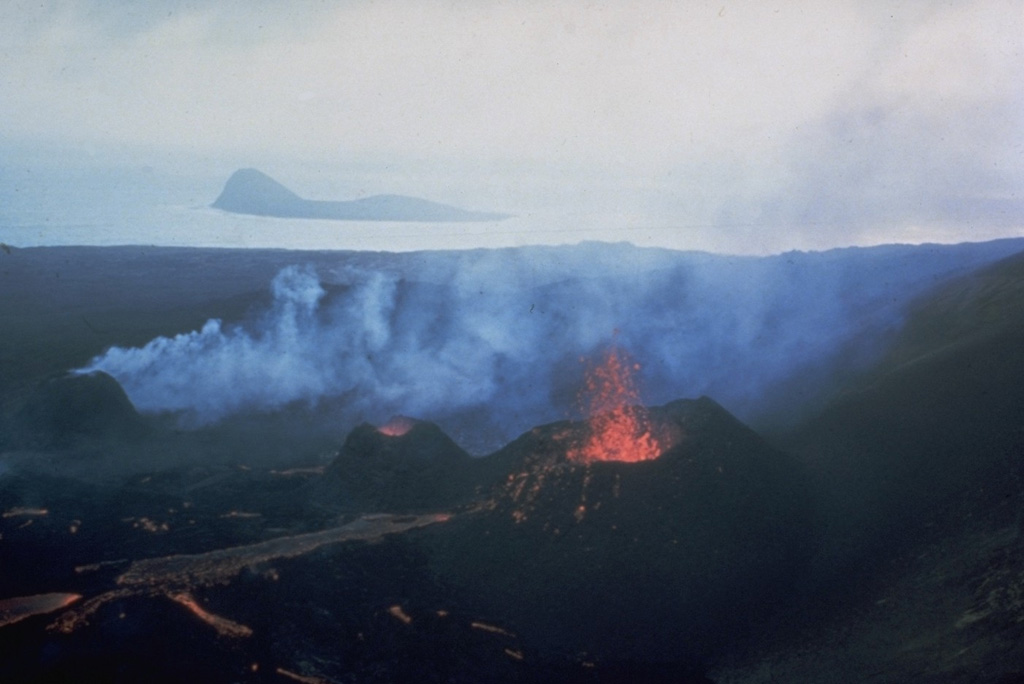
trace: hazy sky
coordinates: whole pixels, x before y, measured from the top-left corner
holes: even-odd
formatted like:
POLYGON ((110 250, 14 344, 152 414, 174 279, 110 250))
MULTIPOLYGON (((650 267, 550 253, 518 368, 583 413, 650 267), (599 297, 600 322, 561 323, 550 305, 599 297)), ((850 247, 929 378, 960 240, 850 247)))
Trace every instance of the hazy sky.
POLYGON ((722 245, 779 247, 1019 235, 1024 222, 1024 2, 710 2, 427 2, 201 2, 25 1, 0 2, 0 139, 12 144, 104 154, 227 160, 266 167, 291 161, 344 173, 347 165, 404 170, 439 168, 494 191, 486 198, 503 210, 539 191, 546 203, 588 203, 629 216, 657 216, 678 225, 682 235, 715 234, 722 245))

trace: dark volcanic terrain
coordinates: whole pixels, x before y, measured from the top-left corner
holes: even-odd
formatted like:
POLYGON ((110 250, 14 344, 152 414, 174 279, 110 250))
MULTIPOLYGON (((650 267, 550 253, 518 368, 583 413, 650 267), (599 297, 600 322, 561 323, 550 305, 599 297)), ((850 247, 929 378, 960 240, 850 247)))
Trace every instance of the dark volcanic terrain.
MULTIPOLYGON (((758 434, 713 398, 675 399, 641 410, 658 457, 635 462, 583 460, 579 447, 602 429, 602 414, 556 416, 495 448, 468 448, 461 438, 507 417, 477 413, 370 420, 344 410, 348 395, 234 414, 210 423, 182 423, 173 414, 139 413, 118 381, 104 373, 68 374, 114 345, 137 346, 199 328, 212 317, 230 323, 258 319, 270 304, 266 286, 283 267, 300 262, 325 271, 352 268, 401 274, 398 299, 422 308, 450 292, 439 285, 418 289, 413 281, 445 282, 461 272, 455 256, 124 248, 10 250, 0 258, 0 681, 477 682, 1024 682, 1024 257, 973 259, 971 268, 944 265, 893 323, 880 327, 865 309, 863 334, 848 337, 840 361, 801 366, 766 401, 758 434)), ((851 270, 900 259, 853 253, 822 255, 851 270)), ((677 283, 669 255, 656 254, 656 293, 670 293, 677 283)), ((582 374, 577 368, 550 384, 550 395, 571 403, 582 374)), ((533 284, 530 295, 542 310, 567 283, 553 279, 533 284)), ((760 335, 785 325, 785 310, 775 307, 760 335)), ((494 377, 530 384, 505 360, 494 377)), ((812 257, 791 255, 791 268, 812 270, 812 257)), ((675 359, 661 360, 662 384, 675 359)), ((327 283, 328 299, 346 286, 327 283)))
POLYGON ((817 561, 815 604, 781 621, 787 626, 765 633, 771 652, 757 651, 757 664, 730 674, 724 681, 822 681, 841 668, 845 681, 1012 682, 1024 679, 1024 478, 1024 257, 1019 255, 943 285, 914 303, 906 325, 880 362, 853 381, 813 419, 780 440, 780 445, 809 466, 822 506, 826 542, 817 561))

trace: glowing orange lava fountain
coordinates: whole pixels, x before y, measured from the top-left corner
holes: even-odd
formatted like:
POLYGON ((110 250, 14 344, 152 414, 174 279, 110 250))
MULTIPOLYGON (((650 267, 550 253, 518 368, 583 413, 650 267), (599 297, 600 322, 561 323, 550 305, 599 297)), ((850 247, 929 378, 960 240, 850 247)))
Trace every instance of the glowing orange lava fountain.
POLYGON ((566 456, 572 461, 582 463, 601 461, 619 461, 634 462, 656 459, 663 450, 652 433, 645 409, 639 405, 639 395, 633 374, 641 368, 613 345, 599 365, 587 369, 584 389, 579 401, 589 419, 589 432, 582 444, 570 448, 566 456))

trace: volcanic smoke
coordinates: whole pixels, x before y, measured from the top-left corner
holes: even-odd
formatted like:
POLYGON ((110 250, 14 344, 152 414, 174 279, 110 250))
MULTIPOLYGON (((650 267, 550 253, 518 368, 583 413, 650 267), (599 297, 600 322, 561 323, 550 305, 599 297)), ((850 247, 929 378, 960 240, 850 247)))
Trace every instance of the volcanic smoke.
POLYGON ((567 456, 571 462, 590 463, 597 461, 615 461, 638 462, 657 458, 662 450, 658 440, 654 438, 646 411, 640 404, 638 391, 634 378, 635 372, 640 370, 640 366, 613 345, 599 364, 587 369, 583 391, 580 396, 580 405, 588 419, 588 433, 582 444, 568 449, 567 456))

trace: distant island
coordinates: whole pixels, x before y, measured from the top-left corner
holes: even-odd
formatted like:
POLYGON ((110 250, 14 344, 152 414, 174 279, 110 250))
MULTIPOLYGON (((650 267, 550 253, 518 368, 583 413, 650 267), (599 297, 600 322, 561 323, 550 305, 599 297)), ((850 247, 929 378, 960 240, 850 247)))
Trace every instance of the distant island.
POLYGON ((377 195, 350 201, 324 201, 304 199, 262 172, 251 168, 237 170, 230 177, 220 195, 211 207, 234 213, 273 217, 363 221, 451 222, 495 221, 510 217, 506 214, 472 211, 419 198, 399 195, 377 195))

